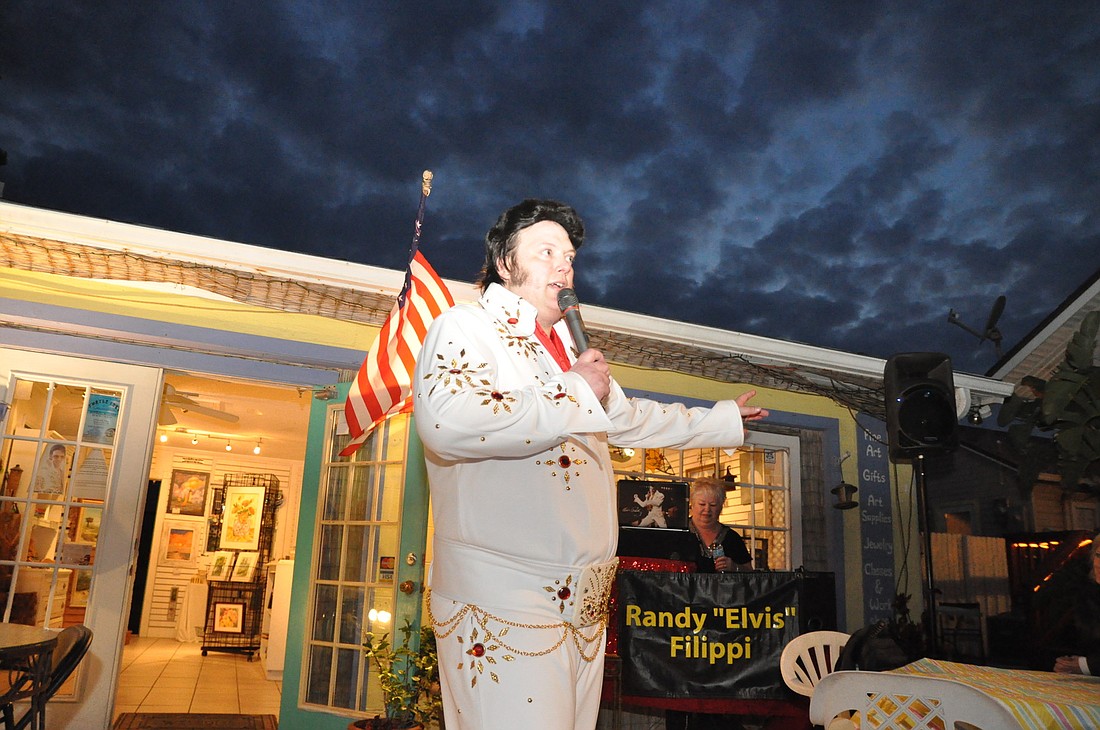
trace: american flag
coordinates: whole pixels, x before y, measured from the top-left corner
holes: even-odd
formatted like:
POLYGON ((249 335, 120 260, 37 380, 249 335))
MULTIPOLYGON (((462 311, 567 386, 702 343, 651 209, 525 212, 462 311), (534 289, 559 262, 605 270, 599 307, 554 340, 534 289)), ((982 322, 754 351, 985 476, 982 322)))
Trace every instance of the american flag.
POLYGON ((430 192, 431 173, 426 171, 409 264, 406 270, 404 283, 393 308, 368 352, 348 395, 345 405, 345 415, 352 439, 340 456, 350 456, 366 441, 374 427, 390 416, 411 411, 411 378, 415 363, 430 324, 435 317, 454 304, 453 297, 442 280, 431 267, 418 249, 426 197, 430 192))

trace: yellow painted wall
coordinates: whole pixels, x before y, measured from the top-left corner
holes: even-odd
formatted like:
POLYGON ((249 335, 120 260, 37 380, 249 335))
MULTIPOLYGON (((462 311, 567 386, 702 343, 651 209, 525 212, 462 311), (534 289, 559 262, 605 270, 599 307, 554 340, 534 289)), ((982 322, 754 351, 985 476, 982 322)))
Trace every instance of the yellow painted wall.
POLYGON ((213 297, 182 295, 176 292, 158 291, 120 283, 25 271, 0 267, 0 296, 37 303, 182 325, 188 325, 251 335, 366 351, 378 332, 378 327, 314 315, 290 313, 213 297))

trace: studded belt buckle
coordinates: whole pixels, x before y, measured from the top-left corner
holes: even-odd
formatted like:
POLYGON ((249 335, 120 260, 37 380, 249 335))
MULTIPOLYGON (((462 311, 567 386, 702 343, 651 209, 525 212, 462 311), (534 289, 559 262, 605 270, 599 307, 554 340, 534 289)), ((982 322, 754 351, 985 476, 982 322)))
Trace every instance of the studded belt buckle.
POLYGON ((587 567, 580 574, 577 586, 579 599, 573 622, 578 627, 587 627, 606 621, 611 593, 619 561, 615 559, 608 562, 587 567))

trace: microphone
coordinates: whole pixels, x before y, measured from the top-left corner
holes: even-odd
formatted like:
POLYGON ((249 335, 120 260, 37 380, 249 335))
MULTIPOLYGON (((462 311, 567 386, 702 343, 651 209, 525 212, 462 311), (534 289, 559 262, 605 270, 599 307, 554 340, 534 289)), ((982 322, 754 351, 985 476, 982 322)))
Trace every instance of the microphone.
POLYGON ((557 296, 558 304, 564 316, 569 331, 579 352, 583 352, 588 349, 588 338, 579 309, 579 300, 573 289, 566 288, 559 291, 557 296))

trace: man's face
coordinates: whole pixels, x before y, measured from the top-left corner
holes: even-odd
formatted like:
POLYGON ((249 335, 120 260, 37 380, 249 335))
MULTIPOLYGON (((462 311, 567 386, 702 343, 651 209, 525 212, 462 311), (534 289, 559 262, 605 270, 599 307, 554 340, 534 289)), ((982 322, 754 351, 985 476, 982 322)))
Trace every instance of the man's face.
POLYGON ((56 450, 50 453, 50 460, 54 468, 60 469, 64 467, 66 455, 64 451, 56 450))
POLYGON ((521 230, 517 235, 514 253, 514 262, 509 269, 507 261, 498 261, 498 267, 505 287, 531 304, 538 310, 537 318, 543 329, 548 330, 562 317, 557 301, 557 294, 561 289, 573 287, 573 264, 575 250, 564 228, 556 222, 541 221, 521 230))

